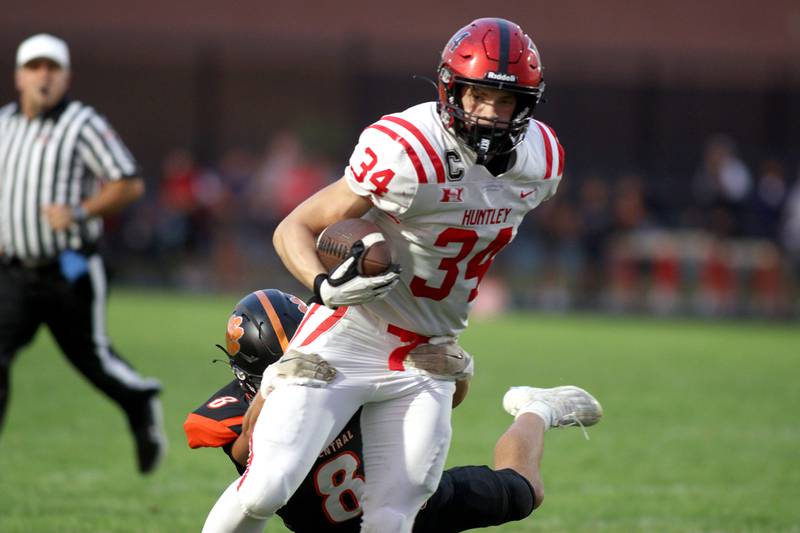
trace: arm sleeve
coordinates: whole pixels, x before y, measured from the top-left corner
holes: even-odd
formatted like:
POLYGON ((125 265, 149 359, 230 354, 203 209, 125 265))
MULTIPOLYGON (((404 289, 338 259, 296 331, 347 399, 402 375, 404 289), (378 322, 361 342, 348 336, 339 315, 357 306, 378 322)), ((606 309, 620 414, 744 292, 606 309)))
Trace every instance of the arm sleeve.
POLYGON ((81 128, 78 147, 87 165, 97 178, 115 180, 138 175, 137 163, 128 149, 106 119, 94 112, 81 128))
POLYGON ((444 472, 438 488, 418 514, 413 529, 413 533, 457 532, 475 528, 493 526, 523 519, 530 515, 533 510, 534 500, 533 488, 527 480, 518 473, 510 469, 495 471, 486 466, 465 466, 449 469, 444 472))
POLYGON ((400 216, 407 211, 413 202, 418 189, 419 180, 413 164, 402 144, 375 126, 371 126, 364 130, 350 158, 345 174, 348 185, 355 194, 369 198, 375 207, 396 216, 400 216))

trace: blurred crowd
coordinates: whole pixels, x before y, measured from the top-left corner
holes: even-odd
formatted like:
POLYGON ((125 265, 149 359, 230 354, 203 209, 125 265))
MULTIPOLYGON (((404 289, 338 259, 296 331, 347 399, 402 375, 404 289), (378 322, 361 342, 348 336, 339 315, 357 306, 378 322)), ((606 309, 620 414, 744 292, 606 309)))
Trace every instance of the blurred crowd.
POLYGON ((294 133, 282 132, 275 135, 261 153, 242 147, 231 148, 212 164, 201 164, 190 150, 183 148, 172 149, 163 160, 158 181, 148 188, 148 198, 129 211, 111 243, 112 256, 125 257, 118 264, 121 276, 130 281, 164 285, 178 288, 241 291, 264 285, 280 285, 271 279, 284 274, 272 249, 271 235, 278 222, 304 199, 326 184, 339 172, 324 156, 311 156, 294 133))
MULTIPOLYGON (((596 173, 566 174, 557 196, 529 214, 513 244, 498 256, 492 277, 483 281, 477 311, 489 313, 514 305, 559 311, 575 309, 599 309, 624 312, 691 313, 731 316, 745 315, 796 316, 797 310, 796 282, 800 276, 800 181, 782 160, 768 159, 752 166, 741 159, 733 140, 721 135, 710 138, 699 155, 695 174, 665 181, 636 173, 605 175, 596 173)), ((138 203, 108 240, 122 278, 129 281, 162 284, 174 287, 240 291, 268 285, 295 289, 272 249, 271 236, 275 225, 298 203, 342 174, 343 163, 311 152, 294 132, 286 131, 275 134, 260 154, 245 148, 231 148, 216 161, 202 165, 188 149, 173 149, 163 160, 157 184, 151 183, 148 200, 138 203)))
POLYGON ((765 159, 753 170, 740 158, 733 140, 720 134, 707 140, 694 175, 663 179, 633 173, 605 176, 598 174, 566 175, 557 196, 530 214, 517 239, 526 244, 510 248, 502 258, 507 278, 515 281, 508 294, 528 305, 552 310, 591 309, 626 312, 687 313, 720 316, 758 316, 785 317, 798 315, 796 282, 800 277, 800 179, 789 177, 787 165, 777 159, 765 159))

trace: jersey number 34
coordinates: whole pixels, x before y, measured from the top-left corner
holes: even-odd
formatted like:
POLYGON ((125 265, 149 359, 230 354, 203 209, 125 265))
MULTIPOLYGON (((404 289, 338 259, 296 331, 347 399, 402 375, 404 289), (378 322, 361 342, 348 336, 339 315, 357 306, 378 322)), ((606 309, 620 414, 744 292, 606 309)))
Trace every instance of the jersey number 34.
MULTIPOLYGON (((440 301, 449 295, 455 284, 460 273, 460 265, 472 251, 480 236, 475 230, 467 228, 447 228, 439 234, 434 244, 438 247, 445 247, 452 243, 462 243, 456 256, 442 259, 438 267, 445 275, 440 287, 430 286, 426 280, 418 276, 414 277, 410 285, 411 292, 416 296, 440 301)), ((493 241, 485 248, 477 253, 467 262, 464 277, 465 281, 476 277, 476 286, 469 292, 468 301, 472 301, 478 295, 478 286, 491 265, 495 257, 511 240, 513 236, 513 227, 507 227, 501 229, 493 241)))

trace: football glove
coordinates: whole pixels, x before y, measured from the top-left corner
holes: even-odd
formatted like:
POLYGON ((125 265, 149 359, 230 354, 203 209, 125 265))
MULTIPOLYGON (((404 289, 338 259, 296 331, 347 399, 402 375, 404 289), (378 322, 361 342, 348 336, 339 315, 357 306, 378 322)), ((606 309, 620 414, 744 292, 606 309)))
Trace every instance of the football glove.
POLYGON ((261 395, 265 398, 271 390, 283 385, 300 385, 318 388, 323 387, 332 381, 337 375, 336 369, 318 355, 299 352, 290 350, 277 361, 267 367, 264 373, 260 388, 261 395))
POLYGON ((409 352, 404 361, 405 367, 414 368, 438 379, 456 381, 472 377, 474 370, 474 363, 471 355, 460 347, 456 339, 449 337, 433 337, 426 343, 420 344, 409 352))
POLYGON ((364 276, 359 274, 357 266, 366 249, 362 242, 358 241, 353 246, 347 258, 329 274, 319 274, 314 281, 314 301, 334 309, 340 306, 345 306, 363 304, 383 298, 390 292, 399 281, 399 275, 401 271, 399 265, 392 265, 385 273, 374 276, 364 276))

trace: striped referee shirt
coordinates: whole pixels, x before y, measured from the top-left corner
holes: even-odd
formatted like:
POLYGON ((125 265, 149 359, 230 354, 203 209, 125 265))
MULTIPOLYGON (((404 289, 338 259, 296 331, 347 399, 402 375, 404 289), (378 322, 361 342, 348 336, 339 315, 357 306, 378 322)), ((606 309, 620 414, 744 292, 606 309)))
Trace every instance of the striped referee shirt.
POLYGON ((65 231, 54 231, 49 225, 41 208, 51 204, 62 204, 77 207, 85 199, 99 192, 100 180, 116 180, 137 175, 137 165, 132 155, 106 120, 91 107, 76 101, 64 100, 54 108, 29 120, 15 102, 0 108, 0 255, 27 260, 44 260, 55 257, 66 249, 79 250, 96 242, 102 231, 102 219, 98 217, 73 225, 65 231))

